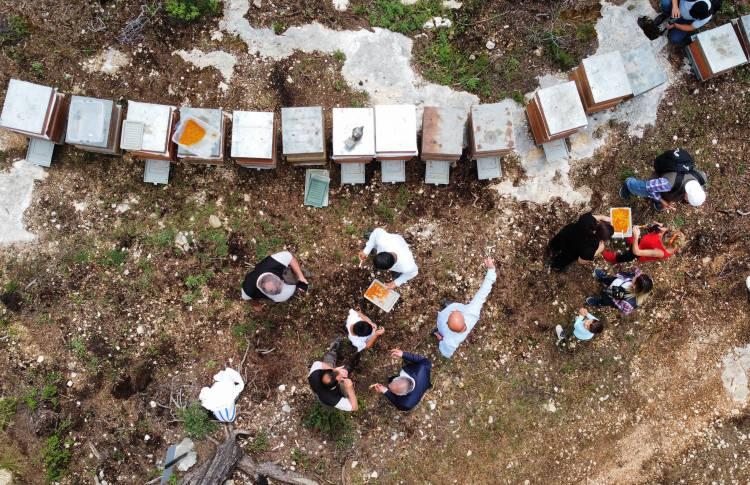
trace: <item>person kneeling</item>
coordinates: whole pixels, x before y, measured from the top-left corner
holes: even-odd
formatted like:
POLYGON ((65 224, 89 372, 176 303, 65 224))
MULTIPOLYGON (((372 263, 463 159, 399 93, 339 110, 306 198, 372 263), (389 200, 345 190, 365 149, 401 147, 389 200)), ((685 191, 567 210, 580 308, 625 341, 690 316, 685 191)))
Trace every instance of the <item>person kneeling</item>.
POLYGON ((604 325, 602 321, 597 317, 588 312, 585 308, 579 308, 579 313, 572 325, 568 329, 564 329, 562 325, 556 325, 555 330, 558 339, 556 344, 558 345, 574 337, 580 341, 586 341, 590 340, 597 334, 603 331, 604 325))
POLYGON ((606 286, 599 296, 591 296, 586 299, 586 304, 593 306, 612 306, 619 309, 623 315, 629 315, 638 307, 643 305, 653 289, 653 282, 649 275, 642 274, 637 267, 634 272, 620 272, 613 276, 608 275, 604 270, 598 269, 594 270, 594 277, 606 286))

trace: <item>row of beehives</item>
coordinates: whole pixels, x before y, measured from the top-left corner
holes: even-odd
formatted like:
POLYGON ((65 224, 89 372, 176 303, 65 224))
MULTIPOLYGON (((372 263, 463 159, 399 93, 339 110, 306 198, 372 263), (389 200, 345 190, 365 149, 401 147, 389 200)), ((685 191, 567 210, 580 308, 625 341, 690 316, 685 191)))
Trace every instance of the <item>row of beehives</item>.
MULTIPOLYGON (((27 161, 45 166, 50 165, 55 144, 68 143, 82 150, 115 155, 127 150, 136 157, 147 161, 147 180, 166 182, 170 162, 179 161, 191 163, 224 164, 227 159, 225 151, 229 145, 231 159, 244 168, 273 169, 277 164, 278 116, 272 112, 235 111, 230 114, 220 109, 195 108, 129 101, 126 108, 110 100, 63 94, 53 88, 14 79, 9 82, 0 122, 0 126, 30 137, 27 161)), ((381 161, 383 182, 405 181, 405 162, 419 155, 417 147, 417 110, 415 105, 380 105, 373 108, 333 108, 332 113, 332 160, 342 165, 342 183, 364 183, 364 165, 375 159, 381 161)), ((500 157, 514 149, 512 113, 509 107, 498 104, 475 105, 469 110, 430 107, 424 108, 421 158, 427 163, 426 180, 432 183, 448 183, 449 166, 460 159, 467 144, 470 158, 478 160, 480 178, 500 177, 500 157)), ((323 165, 327 162, 326 125, 322 107, 290 107, 281 109, 281 153, 288 163, 299 166, 323 165)))
MULTIPOLYGON (((546 144, 552 141, 566 138, 587 125, 587 115, 612 108, 626 100, 644 93, 667 81, 666 75, 659 65, 651 46, 647 44, 623 53, 617 51, 584 59, 579 66, 572 70, 569 77, 570 81, 537 91, 527 107, 527 114, 534 139, 537 144, 546 144)), ((745 16, 728 24, 694 35, 686 51, 700 80, 707 80, 748 62, 750 55, 750 16, 745 16)))

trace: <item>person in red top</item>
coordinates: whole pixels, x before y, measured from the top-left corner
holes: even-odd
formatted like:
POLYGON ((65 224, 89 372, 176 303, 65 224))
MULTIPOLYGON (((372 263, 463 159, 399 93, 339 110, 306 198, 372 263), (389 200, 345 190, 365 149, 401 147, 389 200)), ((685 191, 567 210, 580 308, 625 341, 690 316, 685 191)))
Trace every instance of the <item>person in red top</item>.
POLYGON ((686 240, 685 234, 680 231, 669 228, 659 223, 656 223, 647 229, 645 234, 641 237, 641 229, 638 225, 633 227, 633 236, 625 241, 632 246, 625 252, 603 251, 603 258, 613 264, 629 262, 637 259, 641 262, 655 261, 666 259, 677 253, 684 247, 686 240))

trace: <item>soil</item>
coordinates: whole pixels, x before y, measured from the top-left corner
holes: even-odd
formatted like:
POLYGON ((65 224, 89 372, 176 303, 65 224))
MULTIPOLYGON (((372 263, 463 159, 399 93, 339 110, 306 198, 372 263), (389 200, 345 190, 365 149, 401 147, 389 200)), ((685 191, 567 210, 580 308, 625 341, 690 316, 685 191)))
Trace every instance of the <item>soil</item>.
MULTIPOLYGON (((660 109, 659 123, 638 140, 616 125, 606 146, 571 169, 573 180, 594 190, 589 207, 572 207, 556 199, 543 206, 499 197, 468 162, 458 163, 446 188, 423 185, 424 165, 417 160, 407 163, 407 184, 382 185, 377 164, 369 164, 367 186, 338 186, 339 168, 330 164, 332 187, 328 209, 303 207, 304 172, 284 164, 269 172, 175 164, 166 188, 142 184, 142 161, 82 153, 69 146, 58 147, 47 179, 38 185, 25 222, 38 241, 0 251, 0 284, 16 290, 2 293, 0 315, 0 396, 19 399, 10 424, 0 432, 0 467, 11 469, 18 483, 44 483, 42 449, 60 421, 71 421, 65 438, 72 456, 62 483, 88 483, 94 474, 110 483, 144 483, 156 476, 167 447, 185 436, 176 408, 193 400, 223 366, 239 367, 246 379, 236 426, 256 433, 241 445, 259 461, 272 459, 325 483, 565 483, 589 480, 600 483, 748 482, 748 407, 730 402, 719 378, 722 355, 750 340, 750 319, 743 279, 750 273, 748 206, 750 178, 747 171, 750 71, 746 66, 702 85, 689 75, 672 89, 660 109), (589 208, 599 214, 624 203, 615 194, 626 174, 647 174, 652 156, 674 144, 689 150, 709 176, 708 201, 698 210, 683 205, 674 213, 656 213, 644 200, 630 201, 637 223, 664 222, 684 229, 690 242, 683 252, 666 262, 642 265, 655 281, 655 296, 632 316, 623 318, 610 308, 597 313, 606 319, 605 331, 592 342, 571 347, 555 347, 553 326, 570 322, 586 296, 598 291, 589 267, 576 265, 564 274, 548 273, 542 258, 547 241, 561 227, 589 208), (304 377, 340 330, 350 307, 360 308, 387 331, 375 348, 364 355, 354 378, 362 409, 352 417, 352 446, 301 425, 315 403, 304 377), (392 313, 382 313, 361 296, 374 277, 389 278, 355 262, 364 232, 378 226, 405 235, 420 266, 419 276, 400 289, 401 299, 392 313), (312 272, 312 292, 258 314, 238 297, 243 275, 265 255, 287 248, 312 272), (441 358, 430 334, 441 299, 468 300, 482 281, 484 256, 496 259, 499 277, 476 328, 451 361, 441 358), (429 356, 433 361, 433 388, 414 412, 400 413, 366 388, 399 371, 387 352, 395 346, 429 356), (189 252, 173 247, 177 232, 188 234, 189 252), (209 215, 220 217, 222 228, 210 227, 209 215)), ((30 22, 30 35, 16 45, 1 47, 0 86, 14 76, 102 97, 275 111, 290 105, 348 106, 367 103, 366 97, 345 85, 335 57, 300 53, 277 63, 248 54, 236 39, 210 40, 219 18, 185 26, 157 17, 137 46, 116 46, 133 58, 115 77, 81 70, 78 63, 110 45, 125 23, 139 13, 139 2, 57 2, 48 0, 0 7, 0 15, 20 14, 30 22), (214 69, 195 70, 171 52, 194 47, 232 52, 239 60, 228 92, 213 88, 223 79, 214 69), (94 18, 102 18, 106 30, 91 32, 94 18)), ((529 41, 527 26, 546 28, 555 20, 575 25, 596 20, 595 2, 468 2, 461 16, 475 23, 466 33, 466 50, 480 50, 491 33, 500 50, 519 53, 527 62, 514 80, 489 76, 494 91, 531 90, 537 77, 555 68, 549 57, 530 54, 540 45, 529 41)), ((367 19, 354 13, 336 14, 327 2, 264 1, 252 24, 327 22, 335 28, 368 27, 367 19)), ((521 184, 525 175, 518 162, 504 161, 505 176, 521 184)), ((569 45, 577 57, 594 51, 596 39, 569 45)), ((24 154, 17 148, 1 155, 0 170, 24 154)), ((214 449, 210 441, 196 439, 200 462, 214 449)), ((239 472, 234 483, 250 483, 239 472)))

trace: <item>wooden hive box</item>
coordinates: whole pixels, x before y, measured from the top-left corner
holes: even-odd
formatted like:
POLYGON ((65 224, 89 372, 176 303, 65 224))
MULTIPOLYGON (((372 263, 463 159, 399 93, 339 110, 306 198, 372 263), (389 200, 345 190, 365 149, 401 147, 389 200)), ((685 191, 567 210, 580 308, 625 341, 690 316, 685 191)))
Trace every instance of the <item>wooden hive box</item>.
POLYGON ((173 106, 133 101, 129 101, 125 120, 121 132, 121 148, 131 152, 134 156, 142 159, 175 161, 176 157, 176 145, 171 140, 172 133, 179 117, 177 109, 173 106))
POLYGON ((203 157, 190 152, 188 148, 181 146, 177 146, 177 158, 184 162, 193 164, 224 165, 226 162, 226 137, 228 129, 227 117, 222 109, 204 108, 182 107, 179 112, 181 118, 192 117, 199 120, 220 133, 220 138, 212 145, 210 157, 203 157))
POLYGON ((697 34, 692 37, 693 42, 687 46, 687 55, 691 62, 696 75, 703 81, 713 78, 741 65, 746 64, 748 60, 735 27, 730 23, 697 34))
POLYGON ((277 163, 277 149, 276 140, 277 124, 274 112, 233 111, 231 150, 231 156, 237 164, 245 168, 266 169, 275 168, 277 163))
POLYGON ((10 79, 2 110, 0 114, 0 126, 26 136, 58 144, 63 142, 70 98, 63 93, 59 93, 57 89, 16 79, 10 79))
POLYGON ((618 50, 606 54, 598 55, 583 59, 580 65, 571 72, 570 79, 575 82, 586 113, 590 114, 612 108, 634 94, 632 89, 622 56, 618 50))
POLYGON ((568 137, 587 125, 588 121, 575 82, 571 81, 538 90, 527 106, 527 115, 534 140, 537 145, 541 145, 550 141, 568 137))
POLYGON ((302 166, 325 165, 327 157, 325 138, 325 125, 322 107, 288 107, 281 110, 282 144, 282 153, 289 163, 296 166, 302 166))

